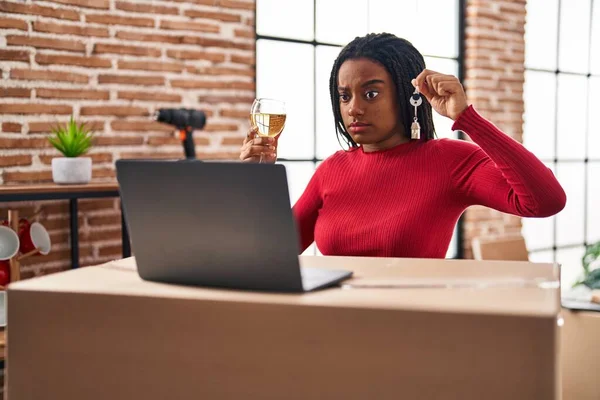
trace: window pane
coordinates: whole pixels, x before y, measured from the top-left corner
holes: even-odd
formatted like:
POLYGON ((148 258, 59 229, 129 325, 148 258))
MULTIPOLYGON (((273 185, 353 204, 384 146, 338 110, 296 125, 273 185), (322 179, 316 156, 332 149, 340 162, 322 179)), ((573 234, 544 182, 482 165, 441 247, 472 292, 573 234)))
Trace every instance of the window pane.
POLYGON ((591 65, 590 72, 593 74, 600 74, 600 5, 597 1, 593 3, 593 17, 592 26, 591 49, 590 61, 591 65))
POLYGON ((588 82, 589 94, 588 121, 588 134, 587 143, 588 158, 593 159, 600 160, 600 115, 598 112, 600 109, 600 77, 591 77, 588 82))
POLYGON ((527 67, 532 68, 556 70, 558 19, 558 0, 528 0, 526 6, 525 47, 525 60, 527 67))
POLYGON ((554 261, 554 252, 552 251, 541 251, 537 252, 531 252, 529 255, 529 260, 530 262, 541 263, 553 263, 554 261))
POLYGON ((446 255, 446 258, 455 258, 457 255, 457 227, 455 227, 446 255))
POLYGON ((418 34, 423 31, 418 29, 417 0, 396 0, 392 1, 386 0, 369 0, 369 32, 377 33, 388 32, 410 41, 417 47, 416 41, 418 34), (401 24, 399 21, 399 16, 401 16, 401 24))
MULTIPOLYGON (((416 37, 413 43, 422 54, 452 57, 457 57, 458 53, 458 0, 419 0, 417 3, 417 24, 416 37), (429 27, 435 27, 435 34, 430 34, 424 31, 422 24, 426 20, 429 27)), ((408 14, 403 22, 410 17, 408 14)))
POLYGON ((368 0, 317 0, 316 23, 316 40, 321 42, 345 45, 357 36, 364 36, 367 32, 368 19, 366 17, 368 14, 368 0))
POLYGON ((338 150, 342 149, 337 139, 334 125, 334 121, 329 90, 329 79, 332 67, 335 60, 341 49, 340 47, 324 46, 318 46, 316 50, 316 91, 317 95, 316 102, 317 134, 317 158, 324 159, 338 150))
POLYGON ((557 246, 584 243, 584 214, 585 210, 584 203, 584 188, 585 184, 584 173, 585 164, 583 163, 559 163, 557 167, 557 177, 565 191, 568 199, 566 206, 556 217, 557 242, 557 246))
POLYGON ((571 288, 572 284, 582 277, 583 270, 581 260, 585 252, 584 246, 570 249, 557 249, 556 262, 561 265, 561 285, 564 291, 571 288))
MULTIPOLYGON (((426 67, 431 70, 445 74, 448 74, 458 76, 458 63, 456 60, 433 57, 425 57, 426 67)), ((457 134, 452 129, 453 122, 450 118, 444 117, 433 111, 433 119, 438 139, 439 138, 457 138, 457 134)))
POLYGON ((314 0, 296 0, 288 2, 283 7, 280 0, 257 0, 256 7, 257 33, 261 35, 283 37, 305 40, 313 40, 314 36, 314 0))
MULTIPOLYGON (((587 86, 588 82, 586 77, 564 74, 559 74, 558 79, 558 102, 557 141, 557 155, 558 159, 584 159, 586 151, 585 141, 586 129, 586 122, 583 113, 585 112, 587 99, 587 86)), ((543 91, 540 95, 547 96, 543 91)))
POLYGON ((278 157, 293 159, 314 157, 314 128, 313 101, 314 81, 313 77, 314 65, 314 47, 309 44, 300 44, 267 40, 257 40, 257 97, 277 98, 286 102, 287 120, 278 145, 278 157))
POLYGON ((588 72, 590 23, 590 0, 578 0, 576 1, 563 2, 561 6, 560 27, 559 54, 559 70, 564 71, 586 73, 588 72))
MULTIPOLYGON (((305 189, 314 172, 315 167, 312 162, 282 162, 280 163, 286 167, 286 171, 288 182, 288 186, 290 194, 290 201, 292 206, 293 206, 305 189)), ((315 255, 315 248, 314 244, 306 249, 302 254, 307 255, 315 255)))
POLYGON ((555 114, 556 75, 552 73, 529 71, 525 71, 524 100, 525 111, 524 116, 524 136, 523 134, 524 145, 538 157, 547 160, 554 159, 555 155, 555 143, 554 138, 555 122, 553 117, 555 114))
POLYGON ((280 163, 285 166, 287 175, 291 206, 292 204, 292 207, 304 191, 314 172, 315 166, 313 162, 284 162, 286 161, 280 163))
POLYGON ((588 165, 588 175, 587 188, 588 192, 587 209, 587 240, 588 244, 594 243, 600 240, 600 207, 597 206, 600 204, 600 162, 590 162, 588 165))

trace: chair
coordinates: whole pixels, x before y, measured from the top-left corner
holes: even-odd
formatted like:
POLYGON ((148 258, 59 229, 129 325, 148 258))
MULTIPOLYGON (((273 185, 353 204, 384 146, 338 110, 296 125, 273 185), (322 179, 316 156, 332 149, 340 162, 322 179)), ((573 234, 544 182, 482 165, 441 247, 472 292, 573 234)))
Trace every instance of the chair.
POLYGON ((529 261, 525 239, 519 235, 517 236, 499 238, 482 238, 476 237, 472 239, 472 247, 473 255, 476 260, 500 260, 523 261, 529 261))

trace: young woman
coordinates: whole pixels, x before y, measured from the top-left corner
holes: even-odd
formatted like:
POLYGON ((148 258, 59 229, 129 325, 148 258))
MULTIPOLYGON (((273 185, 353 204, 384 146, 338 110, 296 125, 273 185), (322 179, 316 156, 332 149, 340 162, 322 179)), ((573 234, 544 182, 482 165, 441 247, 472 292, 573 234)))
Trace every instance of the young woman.
MULTIPOLYGON (((422 55, 407 41, 383 32, 357 38, 344 47, 333 65, 330 80, 330 92, 337 133, 350 149, 335 152, 320 165, 293 209, 303 252, 314 240, 323 255, 444 258, 457 220, 468 206, 483 205, 503 212, 525 217, 548 217, 564 209, 566 198, 565 193, 553 174, 538 158, 483 117, 468 103, 462 85, 456 77, 427 70, 422 55), (453 130, 463 130, 475 142, 448 139, 436 139, 432 117, 432 108, 438 113, 453 120, 453 130), (416 108, 409 102, 416 87, 424 98, 417 110, 417 118, 420 125, 420 139, 411 139, 411 126, 416 108)), ((276 162, 276 141, 269 138, 258 138, 251 129, 241 150, 240 159, 246 162, 257 162, 262 157, 263 162, 276 162)))

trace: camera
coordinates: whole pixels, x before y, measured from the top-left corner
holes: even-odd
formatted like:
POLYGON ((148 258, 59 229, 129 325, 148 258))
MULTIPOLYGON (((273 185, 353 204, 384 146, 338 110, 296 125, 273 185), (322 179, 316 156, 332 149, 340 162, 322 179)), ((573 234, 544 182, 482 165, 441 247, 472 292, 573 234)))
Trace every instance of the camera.
POLYGON ((192 129, 203 129, 206 122, 206 114, 202 111, 198 110, 181 108, 177 109, 165 109, 159 109, 156 115, 156 120, 159 122, 169 124, 174 126, 178 129, 183 129, 187 130, 192 129))
POLYGON ((179 130, 179 135, 183 145, 186 158, 189 159, 195 159, 195 145, 192 135, 193 129, 203 129, 206 122, 206 114, 202 111, 198 110, 181 108, 177 109, 173 108, 164 108, 158 110, 153 117, 159 122, 171 125, 179 130))

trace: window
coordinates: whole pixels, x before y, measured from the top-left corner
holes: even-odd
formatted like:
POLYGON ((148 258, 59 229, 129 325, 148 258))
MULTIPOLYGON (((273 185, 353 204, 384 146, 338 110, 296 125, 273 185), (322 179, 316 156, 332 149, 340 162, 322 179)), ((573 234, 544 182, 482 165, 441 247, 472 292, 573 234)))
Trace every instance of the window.
MULTIPOLYGON (((285 100, 288 115, 285 130, 280 140, 278 154, 287 168, 292 204, 300 196, 319 162, 341 148, 335 132, 328 87, 331 68, 342 46, 356 37, 372 32, 390 32, 411 41, 425 56, 428 69, 459 76, 459 4, 459 0, 298 0, 283 3, 278 0, 257 0, 256 22, 257 44, 257 97, 269 97, 285 100), (436 26, 436 35, 423 34, 422 26, 418 21, 428 20, 427 25, 436 26), (436 14, 425 11, 435 8, 436 14)), ((451 130, 452 121, 436 114, 434 120, 439 137, 457 137, 451 130)), ((458 245, 455 237, 448 252, 449 257, 456 257, 458 245)), ((319 252, 312 246, 306 253, 319 252)))
POLYGON ((524 95, 525 105, 524 144, 553 170, 567 193, 567 204, 564 210, 556 216, 543 219, 524 219, 523 233, 527 242, 531 260, 561 263, 563 286, 568 287, 576 280, 581 272, 581 261, 586 245, 600 240, 600 211, 594 205, 600 201, 600 120, 595 110, 600 109, 600 6, 590 0, 580 0, 573 2, 557 0, 528 0, 525 42, 525 62, 526 66, 524 95))

